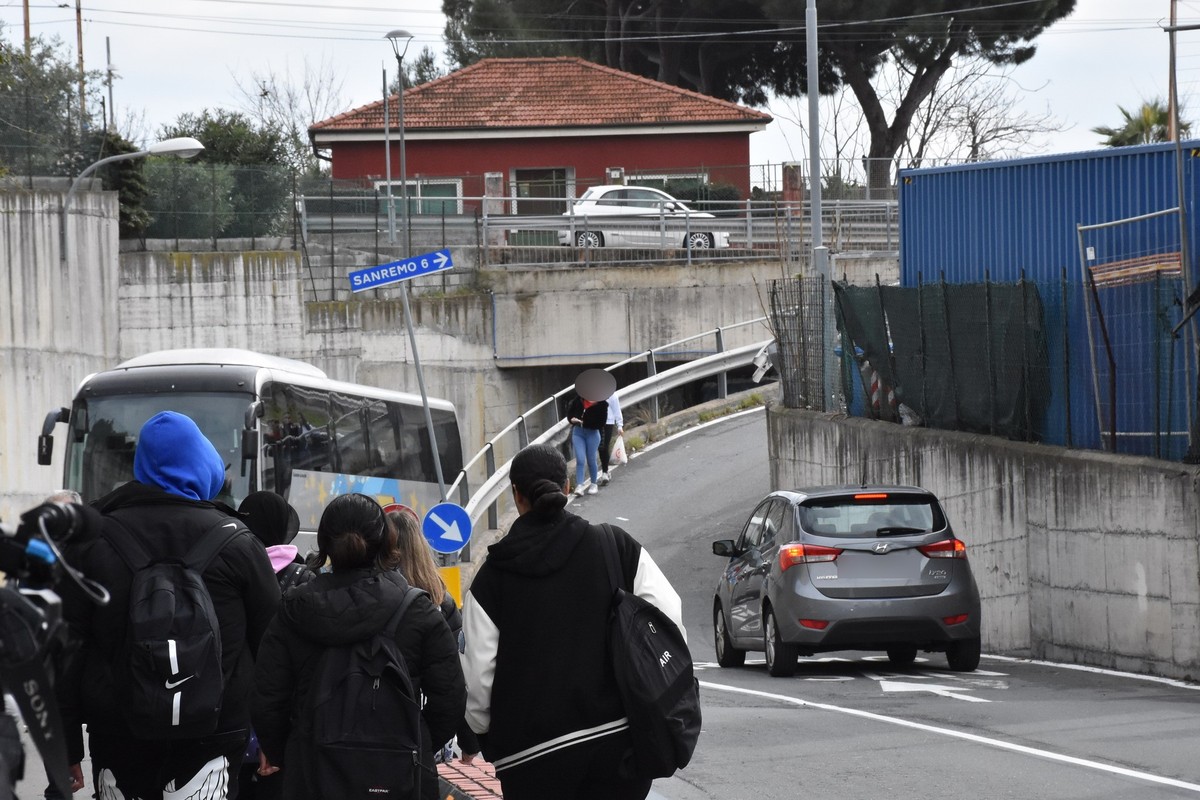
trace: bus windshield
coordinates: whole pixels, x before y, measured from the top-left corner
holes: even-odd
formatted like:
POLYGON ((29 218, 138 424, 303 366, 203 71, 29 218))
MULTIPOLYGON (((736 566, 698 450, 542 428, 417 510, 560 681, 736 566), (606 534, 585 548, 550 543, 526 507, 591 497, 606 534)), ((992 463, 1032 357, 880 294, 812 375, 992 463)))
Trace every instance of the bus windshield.
POLYGON ((91 502, 133 479, 133 465, 138 433, 145 422, 160 411, 169 410, 184 414, 194 420, 215 448, 226 465, 227 483, 216 499, 236 507, 249 491, 251 469, 243 477, 241 467, 241 433, 245 411, 254 397, 248 393, 205 391, 190 393, 124 394, 77 399, 72 414, 72 427, 67 458, 67 488, 77 490, 86 502, 91 502))

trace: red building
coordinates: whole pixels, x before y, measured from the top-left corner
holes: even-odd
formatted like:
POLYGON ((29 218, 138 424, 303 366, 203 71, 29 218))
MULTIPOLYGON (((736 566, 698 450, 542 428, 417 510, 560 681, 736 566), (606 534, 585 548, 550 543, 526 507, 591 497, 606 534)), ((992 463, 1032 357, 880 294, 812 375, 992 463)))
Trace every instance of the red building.
MULTIPOLYGON (((651 183, 682 178, 734 185, 742 198, 749 194, 749 136, 771 122, 769 114, 575 58, 518 58, 486 60, 404 92, 405 146, 410 197, 421 197, 420 210, 432 211, 443 202, 436 198, 483 196, 484 173, 501 173, 506 197, 514 199, 514 213, 554 213, 562 204, 537 203, 537 199, 575 197, 591 185, 615 182, 611 170, 621 170, 630 182, 651 183)), ((382 185, 385 174, 384 104, 382 100, 313 124, 309 131, 314 147, 330 153, 334 179, 361 179, 368 185, 382 185)), ((393 184, 399 184, 398 108, 394 95, 389 101, 393 184)))

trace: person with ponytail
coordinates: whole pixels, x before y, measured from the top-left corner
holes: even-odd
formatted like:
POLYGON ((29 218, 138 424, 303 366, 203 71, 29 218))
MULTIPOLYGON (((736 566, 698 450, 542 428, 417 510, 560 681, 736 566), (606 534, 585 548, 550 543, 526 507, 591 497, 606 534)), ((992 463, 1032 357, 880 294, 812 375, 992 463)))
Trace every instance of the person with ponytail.
MULTIPOLYGON (((287 593, 259 648, 253 721, 261 752, 259 774, 283 773, 283 796, 293 800, 312 798, 316 784, 303 757, 310 732, 292 724, 307 717, 301 705, 307 700, 321 654, 328 647, 368 640, 385 628, 402 601, 410 585, 400 571, 396 532, 376 500, 359 493, 336 496, 327 506, 318 525, 315 565, 331 564, 332 569, 287 593)), ((439 797, 434 753, 453 736, 464 711, 465 691, 458 644, 439 609, 440 597, 435 600, 423 592, 407 610, 397 626, 395 641, 417 690, 425 696, 422 718, 421 796, 429 800, 439 797)))
MULTIPOLYGON (((603 528, 566 511, 569 487, 566 461, 553 445, 540 444, 527 447, 514 456, 509 473, 518 517, 502 540, 491 546, 463 601, 464 646, 463 663, 467 684, 467 721, 480 738, 483 755, 494 765, 506 800, 541 800, 552 796, 580 800, 644 800, 652 783, 632 769, 632 747, 626 719, 608 657, 606 639, 612 594, 605 558, 606 537, 603 528)), ((612 525, 623 573, 633 578, 622 588, 655 604, 683 630, 680 598, 648 553, 625 531, 612 525)))

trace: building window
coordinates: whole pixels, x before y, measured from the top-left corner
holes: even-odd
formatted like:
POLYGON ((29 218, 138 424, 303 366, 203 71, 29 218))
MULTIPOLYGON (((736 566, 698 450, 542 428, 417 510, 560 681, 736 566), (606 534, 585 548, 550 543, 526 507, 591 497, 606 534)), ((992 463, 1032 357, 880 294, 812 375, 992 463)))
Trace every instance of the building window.
MULTIPOLYGON (((411 215, 431 215, 436 216, 463 214, 462 179, 432 179, 412 178, 407 181, 409 211, 411 215)), ((398 214, 401 210, 401 182, 392 181, 392 198, 398 214)), ((381 209, 385 214, 387 181, 377 181, 374 185, 381 194, 381 209)))

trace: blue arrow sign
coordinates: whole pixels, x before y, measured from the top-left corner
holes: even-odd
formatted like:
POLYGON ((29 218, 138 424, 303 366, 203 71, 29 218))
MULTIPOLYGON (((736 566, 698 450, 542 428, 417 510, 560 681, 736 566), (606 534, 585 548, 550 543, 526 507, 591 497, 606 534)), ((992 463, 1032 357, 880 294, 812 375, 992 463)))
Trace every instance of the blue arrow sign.
POLYGON ((443 502, 433 507, 427 512, 422 525, 423 534, 434 550, 440 553, 455 553, 462 549, 469 540, 472 530, 471 519, 464 508, 452 502, 443 502))
POLYGON ((348 275, 352 291, 357 292, 377 288, 398 282, 454 268, 449 249, 444 249, 352 272, 348 275))

